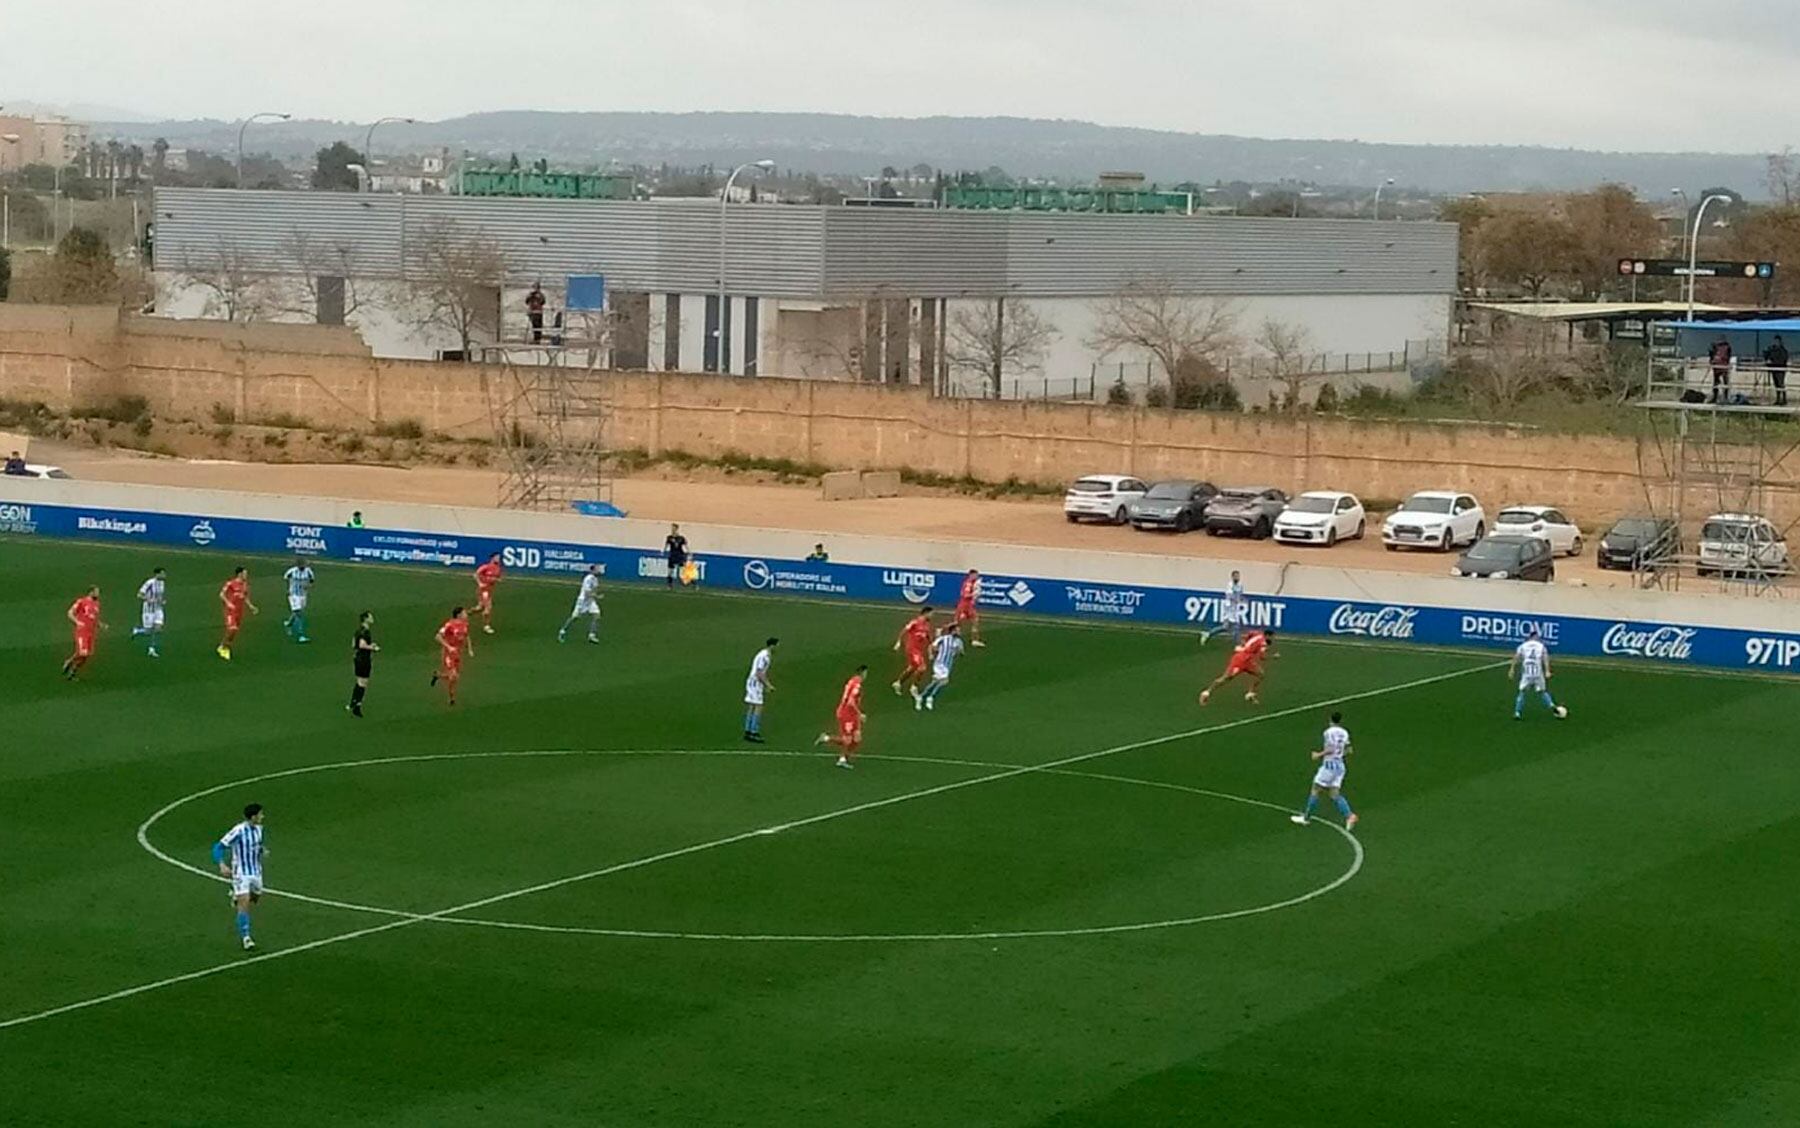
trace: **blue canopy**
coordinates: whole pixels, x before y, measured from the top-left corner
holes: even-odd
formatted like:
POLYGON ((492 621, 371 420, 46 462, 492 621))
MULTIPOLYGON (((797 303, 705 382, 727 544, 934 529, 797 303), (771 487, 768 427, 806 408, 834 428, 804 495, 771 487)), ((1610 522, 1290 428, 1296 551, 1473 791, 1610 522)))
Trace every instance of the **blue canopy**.
POLYGON ((1730 344, 1734 356, 1759 358, 1777 335, 1792 334, 1784 343, 1800 352, 1800 318, 1772 318, 1768 319, 1733 321, 1680 321, 1658 323, 1663 327, 1677 330, 1677 350, 1680 355, 1688 357, 1704 356, 1715 341, 1722 337, 1730 344))
POLYGON ((1722 333, 1741 332, 1800 333, 1800 318, 1723 321, 1687 321, 1665 322, 1660 324, 1679 330, 1722 333))

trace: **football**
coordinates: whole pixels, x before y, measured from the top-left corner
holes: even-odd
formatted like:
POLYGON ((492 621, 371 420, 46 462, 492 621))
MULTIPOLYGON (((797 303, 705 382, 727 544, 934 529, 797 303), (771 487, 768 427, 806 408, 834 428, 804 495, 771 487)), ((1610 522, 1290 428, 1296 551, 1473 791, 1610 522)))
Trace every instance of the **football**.
POLYGON ((1568 710, 1566 706, 1560 704, 1556 706, 1555 714, 1559 719, 1568 717, 1568 710))

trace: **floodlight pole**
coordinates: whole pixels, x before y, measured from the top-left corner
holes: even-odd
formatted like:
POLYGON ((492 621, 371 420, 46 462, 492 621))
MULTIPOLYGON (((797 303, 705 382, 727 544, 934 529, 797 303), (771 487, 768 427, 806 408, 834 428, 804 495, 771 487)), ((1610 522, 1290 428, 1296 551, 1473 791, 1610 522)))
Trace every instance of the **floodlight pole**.
POLYGON ((715 352, 716 370, 722 374, 729 374, 729 364, 727 322, 727 221, 731 190, 738 176, 747 170, 754 169, 766 172, 775 168, 773 160, 763 159, 738 165, 729 175, 721 192, 720 204, 718 257, 719 261, 717 303, 715 333, 715 352))
POLYGON ((1705 197, 1697 210, 1690 234, 1689 245, 1687 286, 1687 321, 1691 323, 1694 319, 1696 300, 1696 279, 1698 240, 1701 224, 1708 206, 1716 201, 1729 203, 1731 198, 1721 194, 1713 194, 1705 197))

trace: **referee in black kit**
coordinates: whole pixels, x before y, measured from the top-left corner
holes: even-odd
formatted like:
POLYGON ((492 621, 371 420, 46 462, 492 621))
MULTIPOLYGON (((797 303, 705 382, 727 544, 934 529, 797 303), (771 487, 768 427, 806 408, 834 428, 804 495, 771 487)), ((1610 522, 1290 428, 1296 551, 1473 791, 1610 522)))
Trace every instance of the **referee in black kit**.
POLYGON ((680 524, 672 524, 670 531, 665 540, 665 554, 667 566, 666 586, 674 587, 688 559, 687 540, 680 532, 680 524))
POLYGON ((354 683, 348 709, 357 718, 363 717, 362 705, 371 675, 373 656, 380 648, 373 640, 372 628, 374 617, 372 611, 365 610, 360 613, 353 645, 353 661, 354 683))

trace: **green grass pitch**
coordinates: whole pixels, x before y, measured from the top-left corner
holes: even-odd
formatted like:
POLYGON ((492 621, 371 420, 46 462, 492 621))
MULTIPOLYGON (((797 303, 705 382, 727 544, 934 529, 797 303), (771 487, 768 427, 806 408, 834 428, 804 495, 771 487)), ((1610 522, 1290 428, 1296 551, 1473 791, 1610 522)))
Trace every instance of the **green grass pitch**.
POLYGON ((1800 687, 1771 680, 1569 662, 1553 682, 1573 716, 1510 719, 1511 689, 1492 655, 1282 641, 1260 708, 1229 691, 1202 711, 1193 696, 1224 658, 1186 633, 990 620, 990 648, 967 654, 935 715, 889 694, 901 610, 611 586, 602 646, 554 640, 575 584, 510 579, 499 591, 497 637, 479 635, 455 712, 428 687, 437 622, 473 591, 468 575, 320 564, 309 647, 283 638, 282 560, 250 561, 260 606, 229 665, 213 656, 227 556, 8 540, 0 550, 0 1117, 5 1125, 1165 1125, 1793 1124, 1800 1099, 1800 899, 1793 880, 1800 784, 1792 738, 1800 687), (266 804, 271 886, 257 914, 255 959, 238 950, 223 887, 153 856, 137 833, 159 852, 196 868, 247 800, 266 804), (1290 826, 1330 702, 1340 698, 1357 746, 1346 789, 1363 818, 1356 841, 1326 825, 1290 826), (866 755, 853 773, 811 748, 850 669, 871 662, 866 755), (56 675, 69 643, 63 610, 90 579, 102 584, 109 631, 81 684, 56 675), (741 687, 751 654, 769 634, 781 636, 763 750, 740 743, 741 687), (159 662, 130 640, 136 585, 157 561, 170 568, 170 630, 159 662), (380 653, 364 721, 346 714, 353 614, 374 609, 380 653))

